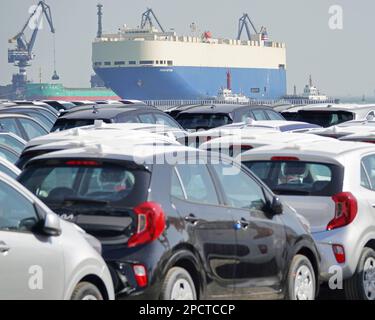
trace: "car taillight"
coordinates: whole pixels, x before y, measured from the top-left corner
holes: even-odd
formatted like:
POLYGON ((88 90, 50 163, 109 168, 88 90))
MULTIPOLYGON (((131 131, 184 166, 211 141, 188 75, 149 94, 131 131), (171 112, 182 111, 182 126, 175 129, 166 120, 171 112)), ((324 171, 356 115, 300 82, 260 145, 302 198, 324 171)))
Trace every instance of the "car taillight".
POLYGON ((143 265, 133 265, 133 269, 135 277, 136 282, 139 287, 143 287, 147 286, 148 281, 146 269, 143 265))
POLYGON ((345 254, 345 250, 343 246, 342 245, 334 244, 332 247, 336 260, 339 263, 345 263, 346 259, 345 254))
POLYGON ((166 225, 165 219, 165 215, 161 207, 158 203, 154 202, 146 202, 141 204, 134 208, 134 212, 136 215, 137 222, 136 223, 136 233, 131 236, 128 241, 128 247, 133 247, 153 241, 161 235, 165 229, 166 225))
POLYGON ((349 192, 341 192, 331 197, 335 203, 335 217, 331 220, 327 226, 327 230, 331 230, 346 226, 352 222, 355 218, 358 210, 357 201, 353 194, 349 192))

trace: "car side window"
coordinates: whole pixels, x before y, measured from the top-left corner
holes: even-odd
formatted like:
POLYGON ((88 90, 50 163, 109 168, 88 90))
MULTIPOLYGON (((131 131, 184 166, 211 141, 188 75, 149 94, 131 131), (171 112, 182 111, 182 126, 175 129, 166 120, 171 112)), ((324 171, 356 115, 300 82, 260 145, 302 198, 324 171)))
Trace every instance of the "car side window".
POLYGON ((139 118, 141 123, 144 123, 155 124, 155 120, 153 116, 151 115, 153 114, 139 114, 138 117, 139 118))
POLYGON ((253 113, 249 110, 245 111, 241 116, 241 121, 239 122, 246 122, 248 118, 254 119, 254 117, 253 113))
POLYGON ((207 204, 218 205, 219 203, 217 194, 211 177, 205 164, 183 164, 177 165, 177 169, 180 176, 183 187, 186 193, 187 200, 198 203, 207 204))
POLYGON ((270 110, 266 110, 263 112, 265 112, 270 120, 284 120, 281 115, 276 112, 270 110))
POLYGON ((162 114, 155 113, 154 115, 156 119, 156 124, 161 124, 167 126, 174 127, 178 127, 175 122, 168 117, 162 114))
POLYGON ((41 136, 47 134, 47 133, 43 128, 32 121, 28 119, 19 119, 19 120, 21 124, 28 136, 30 140, 36 137, 41 136))
POLYGON ((7 167, 4 165, 0 163, 0 172, 2 172, 15 179, 16 178, 16 174, 7 167))
POLYGON ((255 120, 260 121, 264 120, 268 120, 266 115, 264 111, 260 109, 255 109, 257 110, 253 110, 253 112, 255 120))
POLYGON ((361 170, 361 185, 364 187, 372 190, 375 191, 375 155, 369 155, 371 156, 367 156, 362 159, 361 170))
POLYGON ((35 226, 38 221, 37 215, 33 206, 32 203, 23 196, 17 191, 4 182, 0 182, 0 231, 12 231, 25 232, 30 231, 35 226))
POLYGON ((172 176, 171 186, 171 190, 170 192, 171 196, 181 199, 185 199, 185 195, 179 178, 176 169, 173 169, 172 176))
POLYGON ((259 211, 260 215, 266 204, 266 201, 263 190, 255 180, 235 165, 227 163, 214 164, 213 167, 220 181, 229 206, 241 209, 249 209, 255 212, 259 211))
POLYGON ((3 131, 10 132, 16 134, 17 136, 21 136, 21 132, 20 132, 14 119, 6 118, 2 119, 0 119, 0 129, 3 131))

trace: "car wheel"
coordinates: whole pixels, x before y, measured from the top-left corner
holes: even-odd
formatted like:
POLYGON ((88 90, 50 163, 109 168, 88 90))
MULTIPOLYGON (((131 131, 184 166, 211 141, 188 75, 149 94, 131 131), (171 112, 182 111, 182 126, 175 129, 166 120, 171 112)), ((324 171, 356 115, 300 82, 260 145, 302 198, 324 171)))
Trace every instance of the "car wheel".
POLYGON ((76 287, 73 292, 71 299, 72 300, 103 300, 103 297, 98 288, 94 285, 88 282, 80 282, 76 287))
POLYGON ((172 267, 168 272, 163 282, 160 299, 163 300, 196 300, 197 296, 195 286, 191 276, 186 270, 180 267, 172 267))
POLYGON ((375 251, 370 248, 364 248, 361 255, 357 268, 356 273, 349 279, 344 282, 344 287, 346 298, 350 300, 375 300, 375 251))
POLYGON ((314 300, 316 295, 316 281, 315 272, 313 267, 309 259, 302 255, 296 255, 293 259, 289 270, 287 282, 287 293, 286 298, 290 300, 314 300))

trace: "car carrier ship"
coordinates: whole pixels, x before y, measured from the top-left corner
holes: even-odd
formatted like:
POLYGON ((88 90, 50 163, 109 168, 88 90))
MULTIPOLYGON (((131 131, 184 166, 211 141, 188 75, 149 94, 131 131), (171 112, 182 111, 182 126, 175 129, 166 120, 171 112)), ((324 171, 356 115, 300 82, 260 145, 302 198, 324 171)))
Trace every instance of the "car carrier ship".
POLYGON ((227 72, 231 73, 233 92, 240 92, 251 99, 278 99, 286 94, 286 47, 284 43, 269 40, 267 30, 263 27, 258 31, 246 13, 240 20, 237 39, 219 39, 212 36, 211 32, 207 31, 200 36, 179 36, 173 31, 165 31, 150 8, 142 16, 141 25, 136 28, 122 27, 116 34, 102 34, 102 13, 100 7, 98 12, 99 20, 98 34, 92 45, 92 58, 93 68, 96 73, 104 82, 106 87, 110 88, 122 98, 144 100, 192 100, 211 99, 216 97, 220 89, 225 85, 227 72), (247 40, 241 40, 241 34, 245 30, 247 34, 247 40), (152 23, 155 19, 157 27, 152 23))

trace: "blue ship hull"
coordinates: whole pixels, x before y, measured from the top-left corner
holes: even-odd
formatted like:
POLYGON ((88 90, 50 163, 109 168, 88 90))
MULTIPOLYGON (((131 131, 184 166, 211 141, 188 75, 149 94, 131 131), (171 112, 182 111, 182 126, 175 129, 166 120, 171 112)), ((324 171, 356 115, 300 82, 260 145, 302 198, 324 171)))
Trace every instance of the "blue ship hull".
MULTIPOLYGON (((205 99, 217 96, 219 89, 226 86, 226 73, 229 68, 209 67, 148 67, 143 67, 95 68, 95 72, 102 78, 107 87, 111 88, 116 94, 125 99, 152 100, 205 99)), ((242 93, 250 98, 259 99, 278 99, 286 94, 286 69, 234 68, 230 69, 232 81, 232 91, 235 93, 242 93)))

